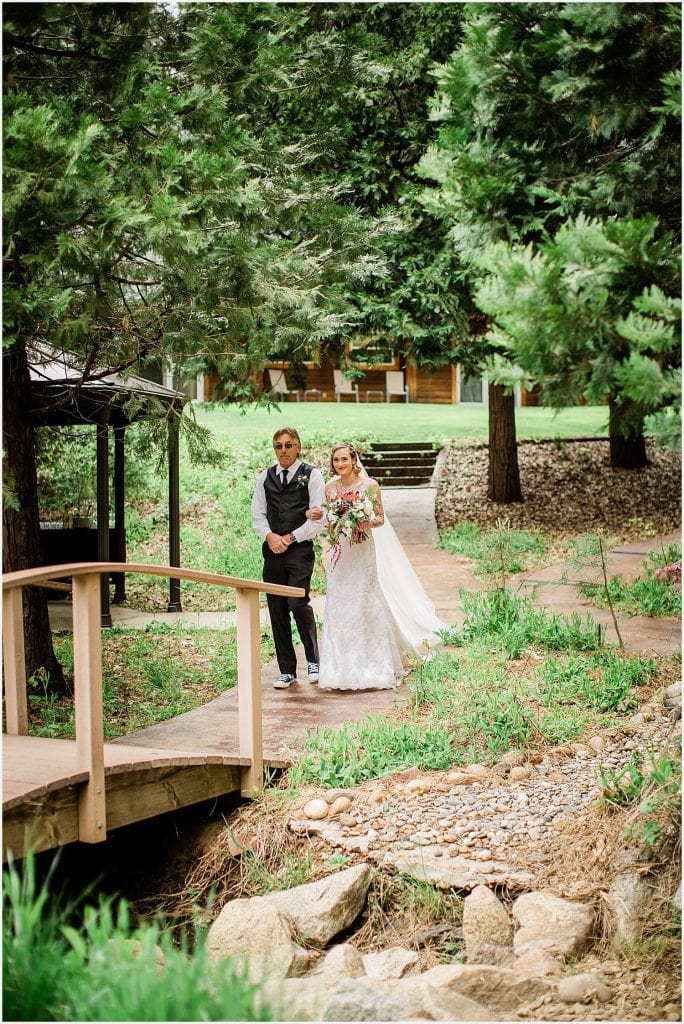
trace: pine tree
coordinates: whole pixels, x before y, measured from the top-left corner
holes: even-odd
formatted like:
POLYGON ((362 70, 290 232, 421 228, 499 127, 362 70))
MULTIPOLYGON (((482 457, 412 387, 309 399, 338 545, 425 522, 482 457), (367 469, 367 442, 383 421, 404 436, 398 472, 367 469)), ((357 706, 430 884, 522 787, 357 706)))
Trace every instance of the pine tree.
MULTIPOLYGON (((554 255, 562 262, 572 225, 623 222, 625 240, 633 225, 651 217, 651 243, 659 246, 667 265, 651 277, 639 271, 640 288, 663 287, 669 299, 676 274, 680 208, 679 92, 680 12, 676 4, 556 4, 522 3, 468 5, 464 40, 441 69, 433 115, 440 124, 438 143, 421 162, 422 172, 438 184, 426 194, 426 206, 450 226, 450 242, 468 269, 468 278, 475 292, 484 269, 494 276, 503 260, 510 285, 513 264, 527 261, 542 246, 547 265, 554 255), (563 244, 555 249, 546 239, 560 237, 563 244), (488 244, 496 248, 480 259, 488 244)), ((573 348, 561 354, 568 384, 564 392, 557 376, 550 388, 541 376, 537 381, 559 404, 577 399, 577 380, 592 357, 604 364, 629 362, 627 339, 612 328, 595 333, 590 309, 581 315, 583 346, 575 331, 573 348)), ((596 374, 582 394, 593 401, 608 396, 613 464, 637 466, 646 459, 642 429, 634 400, 620 385, 631 373, 625 370, 612 375, 610 388, 598 389, 596 374)), ((507 337, 508 355, 535 376, 542 364, 538 351, 544 340, 521 342, 519 334, 507 337), (536 363, 523 362, 534 347, 536 363)), ((637 298, 634 279, 625 268, 611 278, 611 300, 620 318, 637 298)), ((502 325, 504 278, 478 291, 478 303, 502 325)), ((529 304, 521 287, 509 294, 506 318, 520 323, 529 304)), ((483 334, 482 360, 494 358, 493 338, 501 342, 501 331, 483 334)), ((673 366, 671 352, 661 355, 665 372, 673 366)), ((552 346, 545 362, 557 366, 552 346)), ((494 379, 507 379, 498 366, 494 379)))
MULTIPOLYGON (((91 4, 4 5, 5 48, 4 361, 6 471, 15 499, 4 506, 5 568, 11 570, 35 565, 39 542, 35 467, 26 354, 32 343, 43 340, 74 353, 86 381, 102 369, 121 371, 155 357, 180 365, 191 356, 217 359, 245 399, 250 393, 251 372, 276 344, 295 353, 309 351, 319 339, 339 330, 344 307, 339 284, 368 274, 379 265, 372 253, 373 233, 354 209, 339 204, 337 186, 310 173, 311 156, 305 145, 282 146, 282 136, 270 128, 269 105, 300 84, 298 55, 284 40, 293 12, 278 5, 197 5, 175 11, 146 4, 91 4)), ((33 587, 29 593, 27 671, 46 666, 55 685, 60 674, 50 648, 45 598, 33 587)))

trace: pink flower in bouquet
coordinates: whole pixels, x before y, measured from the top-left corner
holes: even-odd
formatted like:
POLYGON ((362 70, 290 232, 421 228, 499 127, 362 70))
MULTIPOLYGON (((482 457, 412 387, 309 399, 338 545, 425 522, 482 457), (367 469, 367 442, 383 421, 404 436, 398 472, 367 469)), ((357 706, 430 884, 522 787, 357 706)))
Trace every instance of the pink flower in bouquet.
POLYGON ((368 534, 361 524, 370 521, 373 516, 373 503, 369 498, 361 495, 355 491, 341 492, 330 500, 327 506, 326 517, 332 542, 331 555, 331 568, 335 568, 341 553, 341 545, 340 538, 345 535, 351 544, 363 543, 367 538, 368 534))

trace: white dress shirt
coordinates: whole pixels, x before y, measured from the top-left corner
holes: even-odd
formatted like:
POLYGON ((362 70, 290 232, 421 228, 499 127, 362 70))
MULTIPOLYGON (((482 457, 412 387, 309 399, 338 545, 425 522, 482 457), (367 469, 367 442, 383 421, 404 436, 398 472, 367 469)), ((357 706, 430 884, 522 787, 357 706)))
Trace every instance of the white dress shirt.
MULTIPOLYGON (((252 523, 255 530, 262 540, 266 540, 267 535, 273 531, 268 521, 267 514, 267 504, 264 483, 268 470, 263 470, 258 478, 251 505, 252 523)), ((317 468, 312 468, 308 480, 309 508, 322 507, 326 502, 324 478, 317 468)), ((310 540, 325 528, 326 521, 325 516, 317 521, 306 519, 304 524, 292 531, 298 542, 310 540)), ((293 465, 287 470, 287 484, 291 481, 301 465, 301 460, 297 459, 293 465)), ((273 465, 279 476, 282 472, 282 468, 278 462, 273 465)))

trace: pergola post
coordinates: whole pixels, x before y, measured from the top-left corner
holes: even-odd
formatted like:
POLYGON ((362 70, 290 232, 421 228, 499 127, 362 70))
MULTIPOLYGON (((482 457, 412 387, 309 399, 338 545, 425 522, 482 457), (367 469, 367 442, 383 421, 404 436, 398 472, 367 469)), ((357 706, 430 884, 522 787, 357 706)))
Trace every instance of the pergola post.
MULTIPOLYGON (((169 566, 180 567, 180 497, 179 474, 179 432, 177 420, 170 417, 168 425, 168 462, 169 484, 169 566)), ((180 579, 170 579, 170 585, 168 611, 173 612, 181 612, 180 579)))
MULTIPOLYGON (((114 430, 114 484, 115 546, 116 550, 114 560, 122 563, 126 563, 125 503, 125 427, 117 426, 114 430)), ((113 599, 113 604, 124 604, 126 596, 124 573, 118 573, 113 576, 115 587, 113 599)))
MULTIPOLYGON (((97 424, 97 555, 98 561, 109 562, 109 471, 108 446, 108 424, 97 424)), ((109 599, 109 577, 107 573, 102 573, 100 577, 101 607, 101 628, 111 627, 112 622, 109 599)))

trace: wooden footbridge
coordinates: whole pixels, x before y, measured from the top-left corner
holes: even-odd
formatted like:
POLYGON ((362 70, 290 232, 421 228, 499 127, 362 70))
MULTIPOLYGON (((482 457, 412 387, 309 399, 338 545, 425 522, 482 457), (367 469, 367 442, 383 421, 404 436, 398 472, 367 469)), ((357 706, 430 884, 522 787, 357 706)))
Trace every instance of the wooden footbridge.
POLYGON ((3 577, 4 613, 3 621, 6 733, 3 737, 3 857, 20 857, 30 848, 36 852, 75 842, 96 843, 104 841, 110 830, 231 792, 253 797, 262 790, 264 765, 281 767, 288 762, 287 747, 300 740, 315 723, 334 725, 391 707, 397 700, 393 691, 366 692, 362 705, 355 694, 324 693, 305 683, 285 691, 273 691, 272 678, 261 678, 259 596, 262 592, 290 596, 302 596, 301 589, 166 566, 98 562, 63 565, 14 572, 3 577), (131 572, 197 581, 235 589, 237 613, 237 686, 201 708, 110 742, 104 743, 101 652, 100 575, 115 572, 131 572), (72 578, 75 724, 75 740, 42 738, 29 736, 22 605, 23 586, 41 586, 64 577, 72 578))

